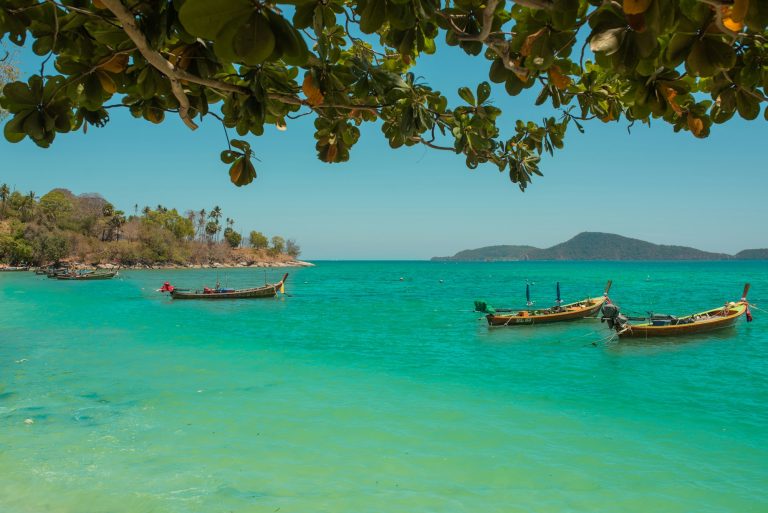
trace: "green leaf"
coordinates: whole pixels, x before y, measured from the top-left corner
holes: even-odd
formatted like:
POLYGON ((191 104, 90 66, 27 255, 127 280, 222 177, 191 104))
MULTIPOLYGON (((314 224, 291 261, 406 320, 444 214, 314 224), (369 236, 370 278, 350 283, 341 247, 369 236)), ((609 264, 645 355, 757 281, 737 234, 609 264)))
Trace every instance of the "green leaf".
POLYGON ((315 5, 314 3, 306 3, 308 4, 303 4, 297 7, 293 17, 293 21, 294 25, 297 29, 304 29, 310 27, 312 23, 314 15, 315 5))
POLYGON ((714 123, 724 123, 733 117, 736 109, 736 92, 732 89, 727 89, 721 92, 711 110, 710 116, 714 123))
POLYGON ((496 58, 491 65, 489 71, 489 77, 492 82, 497 83, 502 83, 506 80, 510 73, 510 71, 504 66, 503 62, 500 58, 496 58))
POLYGON ((685 60, 690 50, 697 38, 696 34, 684 34, 676 33, 670 39, 664 54, 666 65, 671 68, 674 68, 685 60))
POLYGON ((184 27, 190 34, 211 40, 215 40, 220 32, 237 20, 246 20, 255 8, 249 0, 186 0, 179 11, 179 19, 184 27))
POLYGON ((577 20, 579 8, 580 0, 554 0, 553 7, 549 13, 552 21, 552 26, 558 30, 567 30, 572 29, 575 25, 577 20))
POLYGON ((26 134, 22 127, 26 118, 32 114, 28 111, 26 111, 16 115, 10 120, 6 124, 4 128, 4 135, 7 140, 12 143, 17 143, 24 139, 26 134))
POLYGON ((9 82, 3 89, 3 95, 9 100, 15 104, 23 106, 36 106, 39 100, 33 93, 28 85, 22 82, 9 82))
POLYGON ((759 115, 760 107, 760 103, 757 98, 756 98, 745 91, 740 89, 736 94, 736 106, 740 116, 745 119, 750 120, 754 120, 759 115))
POLYGON ((768 3, 762 0, 752 0, 749 5, 748 13, 746 19, 747 25, 751 31, 758 33, 764 32, 767 24, 768 26, 768 3))
POLYGON ((260 64, 269 57, 275 47, 275 37, 266 18, 259 13, 256 13, 244 24, 240 26, 232 41, 232 47, 237 55, 245 64, 252 65, 256 65, 260 64))
POLYGON ((229 174, 232 183, 239 187, 251 183, 256 177, 256 172, 254 167, 249 158, 245 157, 241 157, 235 161, 230 168, 229 174))
POLYGON ((225 150, 221 152, 220 157, 221 161, 226 164, 231 164, 239 157, 240 153, 229 150, 225 150))
POLYGON ((360 13, 360 27, 361 31, 367 34, 372 34, 381 27, 385 20, 386 12, 386 0, 368 0, 360 13))
POLYGON ((508 77, 505 83, 505 89, 509 95, 514 96, 518 95, 525 87, 527 85, 519 79, 513 72, 508 77))
POLYGON ((550 31, 546 30, 530 44, 530 54, 526 57, 525 64, 529 69, 541 70, 545 70, 550 68, 554 62, 555 56, 554 57, 553 39, 550 35, 550 31))
POLYGON ((245 153, 249 152, 250 150, 250 144, 243 140, 234 139, 231 141, 231 145, 236 148, 239 149, 245 153))
POLYGON ((477 101, 478 105, 483 104, 490 96, 491 88, 488 82, 481 82, 477 87, 477 101))
POLYGON ((476 105, 474 96, 471 91, 468 87, 461 87, 458 91, 459 96, 470 105, 474 106, 476 105))
MULTIPOLYGON (((270 27, 275 39, 275 50, 279 49, 282 53, 281 59, 287 64, 298 66, 305 65, 309 55, 309 51, 306 43, 300 32, 298 31, 284 18, 270 9, 267 9, 267 17, 270 27)), ((294 72, 298 72, 297 68, 293 68, 294 72)))
POLYGON ((686 69, 691 75, 705 77, 712 76, 721 71, 730 69, 735 65, 736 59, 736 53, 732 46, 720 40, 709 37, 703 37, 694 43, 686 61, 686 69))

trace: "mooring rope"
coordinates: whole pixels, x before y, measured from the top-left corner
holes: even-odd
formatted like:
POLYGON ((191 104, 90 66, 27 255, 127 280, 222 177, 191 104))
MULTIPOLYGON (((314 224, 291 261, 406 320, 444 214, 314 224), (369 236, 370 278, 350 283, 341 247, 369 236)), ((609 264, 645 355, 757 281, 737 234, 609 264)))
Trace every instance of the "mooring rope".
MULTIPOLYGON (((591 342, 591 346, 595 347, 602 343, 606 345, 613 343, 614 341, 618 339, 619 334, 618 332, 614 332, 606 336, 602 337, 595 341, 591 342)), ((595 333, 597 332, 592 332, 595 333)))

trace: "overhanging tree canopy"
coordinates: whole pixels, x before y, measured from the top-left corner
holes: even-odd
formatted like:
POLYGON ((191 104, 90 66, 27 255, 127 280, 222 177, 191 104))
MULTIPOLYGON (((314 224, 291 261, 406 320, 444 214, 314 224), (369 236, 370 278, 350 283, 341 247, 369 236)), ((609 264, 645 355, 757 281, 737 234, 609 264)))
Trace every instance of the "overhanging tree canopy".
MULTIPOLYGON (((0 6, 0 35, 21 46, 31 34, 33 51, 41 57, 40 74, 4 86, 0 104, 13 114, 4 127, 5 138, 14 143, 28 137, 41 147, 49 147, 57 134, 108 123, 108 109, 121 106, 152 123, 163 123, 166 112, 176 112, 191 130, 209 115, 241 135, 262 135, 266 123, 283 129, 290 120, 308 114, 314 116, 316 148, 322 162, 348 161, 362 122, 378 121, 392 148, 421 144, 463 155, 469 168, 492 162, 524 190, 538 170, 541 153, 562 147, 567 126, 586 120, 648 122, 655 117, 699 137, 707 137, 712 123, 724 123, 736 115, 755 120, 768 93, 768 2, 761 0, 475 0, 290 0, 276 2, 255 0, 4 0, 0 6), (450 108, 446 97, 407 72, 421 55, 435 52, 437 38, 489 62, 489 78, 514 96, 531 87, 539 93, 535 104, 548 103, 562 114, 536 123, 517 120, 511 133, 501 135, 501 110, 491 104, 489 82, 471 83, 457 91, 465 104, 450 108), (594 61, 584 59, 587 45, 594 61), (117 94, 120 103, 109 102, 117 94)), ((245 140, 228 140, 220 159, 228 165, 231 181, 241 187, 256 176, 250 145, 245 140)))

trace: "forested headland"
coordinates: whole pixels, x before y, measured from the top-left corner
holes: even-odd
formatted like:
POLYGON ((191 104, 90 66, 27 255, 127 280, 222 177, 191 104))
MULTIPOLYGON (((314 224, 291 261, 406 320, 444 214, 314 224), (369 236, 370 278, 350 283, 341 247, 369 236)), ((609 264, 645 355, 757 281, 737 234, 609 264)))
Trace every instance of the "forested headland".
POLYGON ((47 265, 62 261, 90 264, 114 264, 120 266, 217 265, 247 265, 284 264, 295 260, 301 254, 297 241, 278 235, 269 236, 259 231, 242 234, 234 229, 235 221, 225 215, 219 206, 180 213, 177 209, 159 205, 152 207, 135 205, 130 213, 120 210, 99 194, 91 193, 76 195, 66 189, 57 188, 39 197, 33 192, 24 193, 10 188, 7 184, 0 184, 0 263, 15 265, 47 265))

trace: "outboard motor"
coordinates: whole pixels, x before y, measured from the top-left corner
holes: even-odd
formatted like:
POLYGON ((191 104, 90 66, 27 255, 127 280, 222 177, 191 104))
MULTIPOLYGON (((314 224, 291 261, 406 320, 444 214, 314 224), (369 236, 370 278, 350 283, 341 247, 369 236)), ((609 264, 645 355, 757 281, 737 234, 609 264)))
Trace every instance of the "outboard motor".
POLYGON ((483 301, 474 301, 475 308, 475 312, 490 314, 495 314, 495 309, 483 301))
POLYGON ((615 303, 603 304, 601 322, 605 322, 607 321, 609 328, 618 331, 622 331, 626 326, 628 322, 628 318, 624 315, 620 313, 620 309, 615 303))

